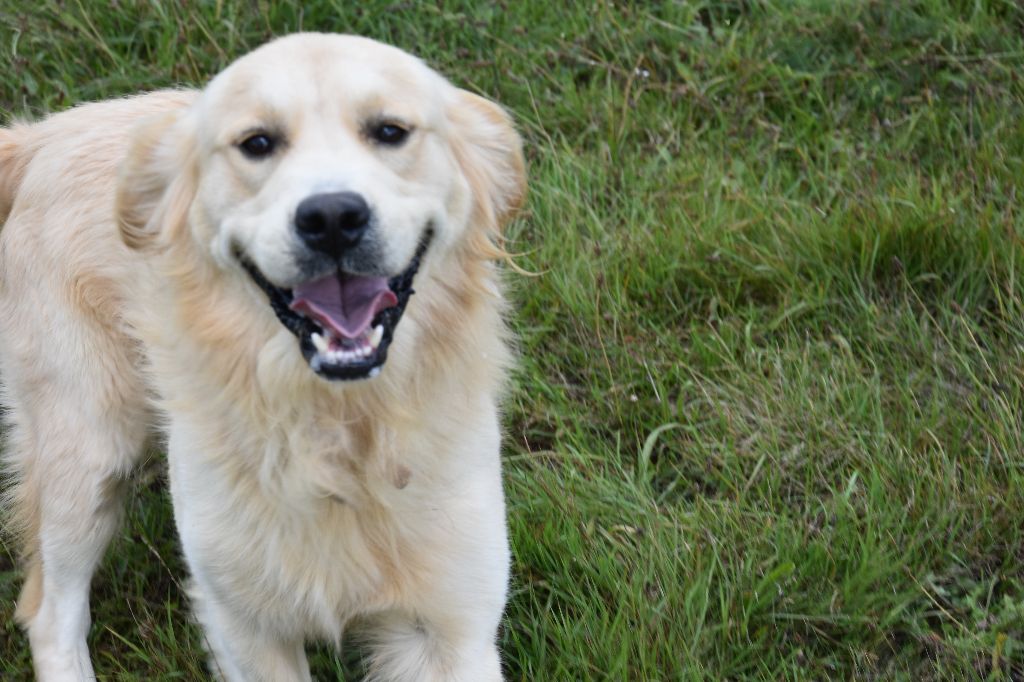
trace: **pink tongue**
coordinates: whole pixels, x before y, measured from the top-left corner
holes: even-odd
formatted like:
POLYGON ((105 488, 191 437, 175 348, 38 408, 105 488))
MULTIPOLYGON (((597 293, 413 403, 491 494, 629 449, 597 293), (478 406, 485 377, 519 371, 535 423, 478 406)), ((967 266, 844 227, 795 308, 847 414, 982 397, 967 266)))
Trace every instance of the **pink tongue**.
POLYGON ((341 274, 334 274, 296 286, 293 290, 293 300, 290 306, 292 310, 316 319, 341 337, 352 339, 359 337, 363 333, 380 310, 393 306, 398 302, 395 295, 389 288, 385 277, 372 277, 341 274))

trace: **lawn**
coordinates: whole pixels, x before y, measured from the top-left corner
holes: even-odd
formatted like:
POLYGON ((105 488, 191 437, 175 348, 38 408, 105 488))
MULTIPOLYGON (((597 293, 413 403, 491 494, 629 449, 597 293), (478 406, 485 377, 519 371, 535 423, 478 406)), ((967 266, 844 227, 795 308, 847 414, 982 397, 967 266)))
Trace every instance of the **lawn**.
MULTIPOLYGON (((510 271, 520 358, 506 405, 505 472, 514 560, 512 595, 500 639, 509 680, 900 679, 1024 678, 1024 215, 1018 207, 1017 182, 1024 174, 1024 8, 1009 0, 753 0, 627 3, 469 2, 219 2, 5 0, 0 6, 0 119, 40 115, 86 101, 176 84, 200 84, 234 58, 272 36, 300 29, 357 32, 415 51, 459 85, 500 101, 513 112, 526 140, 532 194, 508 236, 527 277, 510 271)), ((126 522, 94 582, 91 645, 103 679, 203 679, 202 647, 178 582, 184 577, 159 456, 154 456, 131 498, 126 522)), ((31 668, 25 639, 10 619, 19 579, 10 547, 0 546, 0 679, 27 679, 31 668)), ((358 656, 311 649, 319 679, 359 679, 358 656)))

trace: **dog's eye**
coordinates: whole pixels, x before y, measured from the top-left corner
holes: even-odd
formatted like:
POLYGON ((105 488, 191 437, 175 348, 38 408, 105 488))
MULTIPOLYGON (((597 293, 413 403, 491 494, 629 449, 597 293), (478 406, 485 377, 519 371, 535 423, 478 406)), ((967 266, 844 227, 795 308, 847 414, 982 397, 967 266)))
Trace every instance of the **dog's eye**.
POLYGON ((246 138, 238 145, 245 155, 253 159, 258 159, 263 158, 272 154, 278 144, 275 138, 268 134, 264 133, 257 133, 246 138))
POLYGON ((370 130, 370 135, 372 139, 381 144, 391 146, 396 146, 400 145, 405 141, 409 134, 410 130, 394 123, 380 123, 373 126, 370 130))

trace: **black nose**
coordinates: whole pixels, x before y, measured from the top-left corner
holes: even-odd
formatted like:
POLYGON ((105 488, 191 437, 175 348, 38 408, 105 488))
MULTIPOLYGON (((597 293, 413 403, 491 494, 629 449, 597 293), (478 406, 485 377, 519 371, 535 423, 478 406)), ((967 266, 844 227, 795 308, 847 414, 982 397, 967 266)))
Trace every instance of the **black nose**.
POLYGON ((339 192, 312 195, 303 200, 296 209, 295 224, 298 235, 309 248, 336 258, 359 242, 368 228, 371 212, 364 198, 359 194, 352 192, 339 192))

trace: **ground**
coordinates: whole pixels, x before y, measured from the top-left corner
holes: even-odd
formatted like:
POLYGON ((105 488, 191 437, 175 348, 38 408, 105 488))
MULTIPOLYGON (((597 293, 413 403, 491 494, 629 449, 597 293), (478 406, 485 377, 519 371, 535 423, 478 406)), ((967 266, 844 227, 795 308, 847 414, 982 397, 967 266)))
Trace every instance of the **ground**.
MULTIPOLYGON (((630 3, 466 2, 114 2, 8 0, 0 8, 0 118, 36 116, 84 101, 175 84, 201 84, 233 58, 272 36, 301 28, 362 33, 416 52, 459 84, 503 103, 512 111, 526 139, 531 194, 524 212, 508 233, 526 277, 510 269, 520 361, 506 408, 506 476, 514 565, 512 597, 500 638, 509 680, 904 679, 908 680, 1024 677, 1024 470, 1022 464, 1024 389, 1024 219, 1016 201, 1024 156, 1024 10, 1009 0, 753 0, 630 3)), ((104 679, 203 679, 202 648, 179 583, 184 578, 158 455, 140 481, 125 524, 94 584, 92 648, 104 679)), ((9 547, 0 549, 0 678, 24 679, 30 674, 26 641, 9 619, 19 579, 9 547)), ((321 679, 359 679, 357 658, 313 649, 314 669, 321 679)))

